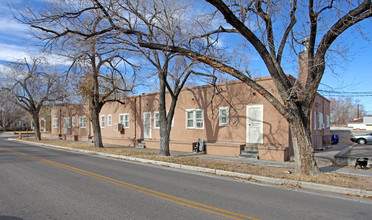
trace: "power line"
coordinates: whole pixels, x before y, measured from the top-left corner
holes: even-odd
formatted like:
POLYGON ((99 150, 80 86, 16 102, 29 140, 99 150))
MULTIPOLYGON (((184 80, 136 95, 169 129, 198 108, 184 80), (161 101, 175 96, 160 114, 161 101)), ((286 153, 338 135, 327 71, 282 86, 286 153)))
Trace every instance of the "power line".
POLYGON ((331 93, 342 94, 340 93, 345 94, 354 94, 358 95, 356 94, 367 95, 372 95, 372 91, 362 92, 340 92, 329 90, 322 90, 320 89, 317 91, 322 92, 331 93))
POLYGON ((341 92, 329 90, 325 90, 319 89, 318 92, 325 93, 329 96, 344 97, 368 97, 372 96, 372 91, 362 92, 341 92))

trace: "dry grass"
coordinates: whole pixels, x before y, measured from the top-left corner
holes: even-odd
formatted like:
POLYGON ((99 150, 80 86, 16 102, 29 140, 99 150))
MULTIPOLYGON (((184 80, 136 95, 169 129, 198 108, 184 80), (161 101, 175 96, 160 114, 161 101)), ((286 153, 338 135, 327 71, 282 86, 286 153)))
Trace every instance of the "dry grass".
POLYGON ((359 189, 368 190, 372 190, 372 177, 364 177, 351 175, 332 173, 322 173, 317 176, 308 176, 293 174, 294 170, 291 168, 256 165, 244 163, 223 161, 207 159, 196 157, 179 156, 159 157, 157 153, 148 152, 135 149, 127 149, 110 147, 100 148, 95 148, 90 144, 52 140, 44 140, 38 141, 34 139, 27 139, 25 140, 36 142, 54 145, 88 150, 113 154, 147 159, 174 163, 186 165, 203 167, 236 172, 270 177, 290 179, 292 180, 310 182, 359 189), (288 170, 292 172, 292 174, 288 174, 288 170))

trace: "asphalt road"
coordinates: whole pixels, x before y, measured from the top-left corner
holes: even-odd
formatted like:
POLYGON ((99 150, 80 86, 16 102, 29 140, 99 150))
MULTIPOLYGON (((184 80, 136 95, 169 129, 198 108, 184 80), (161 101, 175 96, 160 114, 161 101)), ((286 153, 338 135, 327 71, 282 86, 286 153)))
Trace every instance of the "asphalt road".
POLYGON ((372 205, 371 200, 363 200, 353 197, 306 191, 277 186, 269 186, 258 183, 253 183, 205 174, 189 172, 163 167, 154 166, 50 149, 9 141, 4 138, 0 137, 0 220, 7 219, 230 219, 372 219, 372 205))

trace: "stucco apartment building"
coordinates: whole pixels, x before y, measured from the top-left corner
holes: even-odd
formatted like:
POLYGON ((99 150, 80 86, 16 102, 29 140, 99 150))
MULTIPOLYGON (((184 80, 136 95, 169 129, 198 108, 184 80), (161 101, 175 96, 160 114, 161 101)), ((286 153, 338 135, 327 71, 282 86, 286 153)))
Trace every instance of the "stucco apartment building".
MULTIPOLYGON (((293 155, 293 151, 288 123, 267 100, 247 85, 239 81, 233 81, 216 85, 220 88, 221 93, 216 93, 215 88, 211 85, 185 88, 181 91, 175 111, 170 138, 170 151, 193 152, 193 145, 199 138, 206 141, 206 154, 236 157, 243 155, 251 156, 264 160, 287 161, 293 155)), ((100 114, 100 120, 103 143, 135 147, 140 143, 144 143, 146 148, 159 149, 159 120, 158 109, 159 93, 151 93, 125 98, 122 104, 115 102, 104 104, 100 114)), ((44 134, 50 138, 60 138, 69 140, 88 141, 93 133, 91 124, 88 118, 88 106, 84 104, 80 105, 58 105, 51 109, 52 130, 50 134, 44 134)), ((312 123, 313 148, 318 149, 330 143, 330 133, 329 124, 330 104, 328 100, 317 93, 313 106, 312 123)), ((255 80, 277 96, 278 95, 271 77, 255 78, 255 80)), ((167 103, 170 103, 170 97, 167 95, 167 103)))

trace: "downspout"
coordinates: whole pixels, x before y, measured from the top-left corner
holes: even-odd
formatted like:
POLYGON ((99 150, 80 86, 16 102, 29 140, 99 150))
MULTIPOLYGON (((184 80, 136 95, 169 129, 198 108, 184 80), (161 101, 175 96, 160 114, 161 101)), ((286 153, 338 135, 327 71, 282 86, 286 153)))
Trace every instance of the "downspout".
POLYGON ((59 132, 58 132, 60 136, 61 134, 61 107, 59 110, 60 115, 59 113, 59 124, 58 122, 59 126, 58 125, 59 128, 59 132))
POLYGON ((135 102, 134 117, 134 123, 135 121, 134 128, 135 128, 134 133, 134 139, 136 142, 137 136, 137 111, 136 113, 137 105, 137 98, 135 98, 135 102))

